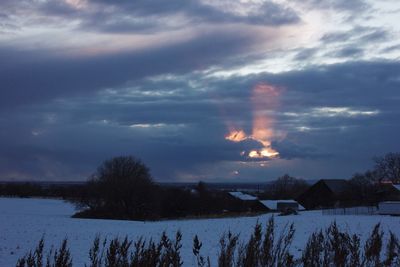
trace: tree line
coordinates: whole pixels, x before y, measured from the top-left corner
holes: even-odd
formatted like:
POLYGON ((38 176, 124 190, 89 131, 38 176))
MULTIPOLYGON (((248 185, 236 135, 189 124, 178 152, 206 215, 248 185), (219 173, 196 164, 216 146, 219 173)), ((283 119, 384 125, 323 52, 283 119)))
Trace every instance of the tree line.
POLYGON ((181 217, 239 213, 247 212, 251 207, 245 203, 223 192, 215 190, 209 190, 205 183, 199 182, 195 188, 189 189, 161 186, 157 185, 154 181, 147 166, 138 159, 131 156, 122 156, 113 158, 105 161, 100 165, 96 172, 89 180, 86 186, 86 193, 74 201, 79 210, 73 217, 119 219, 152 220, 164 218, 176 218, 181 217))
POLYGON ((388 153, 386 155, 374 158, 374 168, 363 173, 357 173, 353 175, 349 181, 351 185, 351 193, 356 202, 363 204, 371 205, 375 204, 385 197, 392 193, 394 193, 384 187, 391 183, 396 184, 400 184, 400 153, 388 153))
MULTIPOLYGON (((400 153, 388 153, 382 156, 373 158, 374 165, 372 169, 368 170, 363 173, 356 173, 346 181, 348 181, 348 190, 342 193, 341 197, 346 200, 346 204, 355 206, 360 205, 375 205, 384 200, 391 197, 396 198, 397 190, 392 187, 391 184, 400 184, 400 153)), ((269 184, 265 190, 260 196, 261 198, 270 199, 296 199, 311 186, 305 180, 285 174, 269 184)))
POLYGON ((85 183, 79 184, 68 184, 64 185, 58 184, 52 184, 44 186, 40 183, 36 182, 5 182, 0 184, 0 196, 15 197, 23 198, 32 197, 52 198, 71 199, 77 199, 83 195, 84 195, 86 191, 86 187, 85 183))
MULTIPOLYGON (((138 159, 131 156, 123 156, 110 159, 103 162, 85 184, 65 186, 53 185, 45 187, 32 183, 10 183, 0 184, 0 195, 22 197, 57 197, 69 200, 75 204, 78 210, 74 217, 119 219, 152 220, 166 218, 244 213, 250 211, 257 211, 257 207, 229 196, 226 192, 215 190, 210 190, 205 183, 201 182, 194 188, 187 189, 161 186, 155 183, 147 166, 138 159)), ((400 153, 389 153, 381 157, 374 158, 375 165, 373 169, 362 173, 355 174, 349 181, 350 189, 348 193, 353 205, 376 205, 382 198, 382 181, 399 182, 400 172, 400 153)), ((304 180, 296 178, 286 174, 271 183, 258 195, 260 199, 295 199, 311 186, 304 180)))

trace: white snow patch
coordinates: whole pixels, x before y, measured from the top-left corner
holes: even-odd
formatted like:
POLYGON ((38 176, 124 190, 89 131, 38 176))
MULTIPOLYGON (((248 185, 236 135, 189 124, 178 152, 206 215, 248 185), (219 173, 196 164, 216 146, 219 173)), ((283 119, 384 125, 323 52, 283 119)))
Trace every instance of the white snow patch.
POLYGON ((247 194, 246 194, 242 192, 236 191, 234 192, 229 192, 230 195, 241 200, 250 201, 257 200, 258 198, 254 196, 247 194))
POLYGON ((278 209, 277 207, 278 203, 297 203, 298 205, 298 210, 300 211, 305 210, 305 208, 294 200, 260 200, 261 203, 268 208, 272 210, 276 210, 278 209))
MULTIPOLYGON (((74 266, 83 266, 88 263, 88 253, 93 240, 97 234, 107 238, 127 236, 133 240, 141 236, 158 240, 164 230, 172 239, 177 231, 181 229, 183 236, 182 258, 185 266, 195 266, 195 259, 192 253, 192 244, 194 235, 197 234, 203 243, 202 252, 203 256, 210 256, 212 267, 216 264, 220 236, 228 231, 240 234, 241 241, 247 241, 257 221, 265 225, 272 214, 265 214, 260 216, 232 218, 188 220, 176 220, 152 222, 82 219, 74 219, 69 217, 75 212, 72 205, 61 200, 0 198, 0 266, 15 266, 17 259, 35 247, 40 238, 44 235, 47 249, 52 245, 59 246, 63 239, 67 237, 73 260, 74 266)), ((321 211, 305 211, 298 215, 282 216, 275 216, 276 230, 278 235, 287 223, 294 223, 296 230, 294 241, 290 249, 298 258, 310 234, 314 231, 326 227, 334 221, 343 229, 360 235, 363 240, 369 235, 374 225, 380 222, 385 232, 391 231, 400 236, 400 222, 399 217, 384 216, 322 215, 321 211)))
POLYGON ((400 184, 393 184, 393 188, 394 186, 399 192, 400 190, 400 184))

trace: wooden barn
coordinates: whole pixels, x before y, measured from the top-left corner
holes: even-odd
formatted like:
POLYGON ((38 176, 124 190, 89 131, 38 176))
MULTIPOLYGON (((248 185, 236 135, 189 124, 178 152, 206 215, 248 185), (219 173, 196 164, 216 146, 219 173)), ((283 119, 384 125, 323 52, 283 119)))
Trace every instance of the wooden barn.
POLYGON ((400 216, 400 201, 387 201, 379 203, 378 208, 378 214, 383 215, 389 215, 396 216, 400 216))
POLYGON ((379 201, 400 201, 400 185, 391 183, 392 182, 387 182, 385 183, 381 183, 379 186, 376 194, 379 201))
POLYGON ((311 209, 324 208, 329 207, 342 206, 349 201, 351 189, 350 190, 350 185, 347 180, 341 179, 322 179, 313 185, 296 199, 301 205, 307 209, 311 209))
POLYGON ((286 212, 289 208, 290 209, 297 212, 297 211, 301 211, 306 209, 297 202, 297 201, 288 199, 290 200, 260 200, 261 203, 265 206, 272 211, 286 212))
POLYGON ((257 197, 238 191, 233 191, 235 192, 228 192, 228 195, 235 200, 237 207, 237 208, 251 212, 266 212, 270 211, 270 209, 261 203, 257 197))

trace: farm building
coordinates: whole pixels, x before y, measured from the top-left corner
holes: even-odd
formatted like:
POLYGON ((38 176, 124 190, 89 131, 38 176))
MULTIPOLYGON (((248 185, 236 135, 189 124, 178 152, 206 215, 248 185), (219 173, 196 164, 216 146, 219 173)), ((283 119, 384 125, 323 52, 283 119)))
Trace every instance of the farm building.
POLYGON ((282 212, 287 210, 290 209, 297 211, 305 210, 306 209, 297 202, 298 201, 292 200, 260 200, 261 203, 269 209, 273 211, 278 211, 282 212))
POLYGON ((235 192, 229 192, 229 194, 235 198, 245 201, 257 201, 258 199, 258 198, 252 195, 246 194, 242 192, 238 191, 233 191, 235 192))
POLYGON ((377 196, 380 201, 400 201, 400 185, 396 184, 392 184, 391 182, 387 183, 381 183, 377 191, 377 196))
POLYGON ((351 192, 350 186, 347 180, 341 179, 322 179, 313 185, 296 199, 301 205, 307 209, 312 209, 330 207, 341 205, 349 201, 350 192, 351 192))
POLYGON ((379 203, 378 208, 378 214, 383 215, 393 215, 400 216, 400 201, 385 201, 387 202, 383 202, 379 203))
POLYGON ((271 210, 268 208, 260 202, 258 198, 252 195, 246 194, 242 192, 238 191, 233 191, 235 192, 228 192, 228 195, 232 198, 236 200, 237 204, 238 205, 242 208, 244 208, 248 210, 248 211, 259 212, 267 212, 271 210))

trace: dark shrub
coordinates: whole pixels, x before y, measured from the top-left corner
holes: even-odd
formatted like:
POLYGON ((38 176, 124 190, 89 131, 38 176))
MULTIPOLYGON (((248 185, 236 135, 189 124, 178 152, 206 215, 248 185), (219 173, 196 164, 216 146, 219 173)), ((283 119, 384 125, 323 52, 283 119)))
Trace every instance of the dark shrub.
POLYGON ((130 156, 117 157, 102 163, 95 174, 91 178, 88 183, 88 196, 80 201, 89 209, 77 215, 77 217, 96 217, 126 219, 147 219, 154 216, 156 202, 155 195, 157 191, 157 187, 154 183, 150 174, 149 170, 141 161, 130 156))

